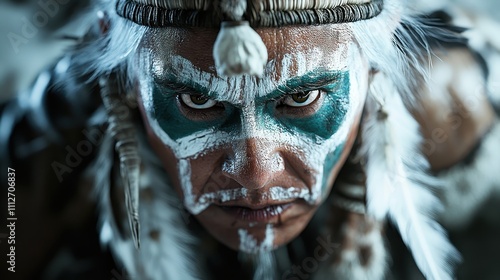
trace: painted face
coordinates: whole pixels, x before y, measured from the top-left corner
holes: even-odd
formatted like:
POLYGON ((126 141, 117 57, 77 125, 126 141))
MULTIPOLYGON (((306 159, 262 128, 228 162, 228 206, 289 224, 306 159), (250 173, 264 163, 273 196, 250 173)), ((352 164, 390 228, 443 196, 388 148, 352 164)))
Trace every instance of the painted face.
POLYGON ((212 47, 217 35, 217 30, 172 28, 151 30, 143 41, 138 58, 138 86, 141 109, 152 146, 161 159, 174 185, 184 201, 185 206, 215 238, 232 248, 251 253, 271 249, 288 242, 299 234, 307 224, 319 205, 329 193, 332 183, 351 148, 356 134, 368 84, 368 68, 347 25, 258 29, 269 52, 269 60, 263 77, 219 77, 216 73, 212 56, 212 47))

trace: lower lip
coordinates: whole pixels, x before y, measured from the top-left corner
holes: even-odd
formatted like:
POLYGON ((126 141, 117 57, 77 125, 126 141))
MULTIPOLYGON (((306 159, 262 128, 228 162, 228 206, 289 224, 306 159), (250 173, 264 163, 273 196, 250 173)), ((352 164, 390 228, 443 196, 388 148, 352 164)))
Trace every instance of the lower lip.
POLYGON ((293 206, 292 202, 286 204, 270 206, 260 209, 253 209, 242 207, 227 207, 221 206, 221 209, 230 214, 234 216, 239 220, 250 222, 262 223, 263 222, 269 222, 273 220, 278 219, 282 214, 293 206))

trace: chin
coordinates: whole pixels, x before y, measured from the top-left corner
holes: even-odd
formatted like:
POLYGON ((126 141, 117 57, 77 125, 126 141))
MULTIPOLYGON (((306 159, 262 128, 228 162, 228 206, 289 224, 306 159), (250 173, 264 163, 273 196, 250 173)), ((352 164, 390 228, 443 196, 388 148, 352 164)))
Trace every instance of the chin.
POLYGON ((302 200, 299 199, 285 203, 260 205, 252 205, 252 207, 248 207, 232 203, 231 204, 211 205, 204 211, 195 217, 213 237, 223 244, 234 250, 249 253, 257 253, 263 251, 269 251, 288 243, 298 236, 308 224, 317 209, 317 205, 311 205, 302 200))

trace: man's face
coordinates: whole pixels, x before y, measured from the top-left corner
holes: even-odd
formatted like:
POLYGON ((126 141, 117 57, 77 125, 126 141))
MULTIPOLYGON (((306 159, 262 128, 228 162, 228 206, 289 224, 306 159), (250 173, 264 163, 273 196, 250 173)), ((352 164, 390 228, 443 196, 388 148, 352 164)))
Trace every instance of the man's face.
POLYGON ((220 77, 215 72, 212 50, 218 30, 175 28, 155 29, 148 32, 141 46, 137 62, 139 99, 150 142, 162 161, 168 174, 188 209, 214 237, 231 248, 251 253, 271 249, 289 242, 302 231, 326 196, 355 139, 367 88, 369 70, 346 24, 287 28, 267 28, 258 30, 268 50, 269 58, 263 77, 242 76, 238 77, 220 77))

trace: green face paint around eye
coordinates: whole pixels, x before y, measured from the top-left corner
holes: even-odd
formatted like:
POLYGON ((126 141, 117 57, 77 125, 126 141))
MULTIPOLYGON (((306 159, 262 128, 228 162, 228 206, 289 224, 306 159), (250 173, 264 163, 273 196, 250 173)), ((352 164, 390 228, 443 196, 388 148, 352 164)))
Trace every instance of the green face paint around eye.
POLYGON ((176 91, 159 85, 153 85, 152 90, 153 108, 152 117, 157 121, 159 125, 173 141, 183 137, 194 134, 196 132, 212 128, 216 129, 220 129, 224 131, 229 131, 235 128, 237 123, 238 123, 239 117, 233 107, 227 106, 220 110, 221 114, 220 117, 214 118, 207 121, 194 121, 188 118, 180 109, 176 91))
MULTIPOLYGON (((314 71, 307 75, 288 81, 284 87, 280 87, 274 92, 262 97, 257 98, 254 111, 257 128, 265 130, 270 134, 286 131, 299 137, 303 137, 328 139, 336 132, 344 120, 349 107, 349 97, 350 85, 348 72, 334 71, 314 71), (302 88, 318 89, 318 85, 322 85, 320 89, 325 94, 319 109, 313 115, 305 117, 297 116, 277 116, 275 103, 269 101, 275 93, 283 95, 284 89, 291 90, 302 88), (325 86, 325 81, 330 82, 325 86)), ((217 116, 207 121, 202 121, 189 119, 179 108, 177 97, 178 91, 172 89, 162 85, 152 84, 153 112, 152 116, 157 120, 161 128, 174 140, 190 135, 203 130, 212 129, 227 132, 241 132, 243 128, 243 122, 248 121, 242 115, 243 109, 227 103, 217 116)), ((195 88, 192 90, 207 96, 213 96, 204 88, 195 88)), ((203 114, 203 110, 199 110, 200 114, 203 114)))
MULTIPOLYGON (((309 76, 301 77, 299 81, 292 81, 285 86, 289 89, 293 89, 298 87, 303 88, 311 87, 311 89, 317 89, 317 84, 321 81, 331 79, 332 83, 321 86, 321 90, 325 95, 318 111, 312 115, 305 117, 289 115, 280 116, 280 122, 287 128, 299 134, 304 134, 308 137, 320 137, 323 139, 328 139, 335 133, 343 122, 349 109, 350 80, 348 71, 340 72, 328 72, 320 74, 312 74, 309 76)), ((266 110, 269 115, 272 115, 274 109, 272 105, 268 105, 266 110)))
POLYGON ((345 146, 346 141, 344 141, 341 145, 337 146, 333 152, 329 153, 326 157, 323 167, 323 171, 322 186, 321 190, 324 195, 326 190, 328 186, 328 181, 330 174, 331 171, 338 162, 339 161, 345 146))

